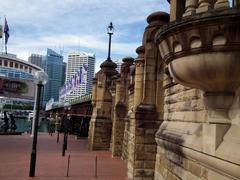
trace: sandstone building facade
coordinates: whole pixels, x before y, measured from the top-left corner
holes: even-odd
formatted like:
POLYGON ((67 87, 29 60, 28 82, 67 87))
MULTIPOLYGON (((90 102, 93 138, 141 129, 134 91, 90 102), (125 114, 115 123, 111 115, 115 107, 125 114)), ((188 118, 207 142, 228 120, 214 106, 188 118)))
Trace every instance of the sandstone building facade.
POLYGON ((94 78, 93 93, 93 112, 89 129, 89 150, 110 150, 114 156, 119 156, 126 162, 128 169, 128 178, 134 180, 181 180, 223 180, 240 179, 240 104, 239 100, 240 68, 240 0, 234 0, 232 6, 228 0, 170 0, 170 15, 163 12, 156 12, 147 17, 148 25, 145 30, 141 46, 136 49, 138 55, 136 59, 129 57, 124 58, 120 74, 115 70, 116 66, 111 60, 107 60, 101 64, 101 69, 94 78))

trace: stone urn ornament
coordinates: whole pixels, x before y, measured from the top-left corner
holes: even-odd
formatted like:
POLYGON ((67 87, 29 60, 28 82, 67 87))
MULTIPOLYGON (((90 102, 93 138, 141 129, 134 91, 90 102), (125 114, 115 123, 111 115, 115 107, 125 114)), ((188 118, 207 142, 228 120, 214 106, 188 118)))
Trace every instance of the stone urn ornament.
POLYGON ((208 122, 225 123, 230 123, 228 115, 228 111, 232 104, 235 96, 235 92, 240 85, 240 15, 237 9, 229 9, 228 11, 210 12, 207 14, 197 14, 184 19, 170 23, 159 30, 155 37, 157 43, 160 51, 161 56, 168 66, 169 71, 174 81, 185 86, 200 89, 204 92, 204 101, 208 110, 208 122))

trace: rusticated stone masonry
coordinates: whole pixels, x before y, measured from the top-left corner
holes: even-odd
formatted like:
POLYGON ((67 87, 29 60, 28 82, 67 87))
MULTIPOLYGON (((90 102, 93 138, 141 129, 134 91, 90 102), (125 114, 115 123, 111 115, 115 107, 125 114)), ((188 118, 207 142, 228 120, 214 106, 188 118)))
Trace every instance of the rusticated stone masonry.
POLYGON ((163 84, 164 90, 164 122, 161 126, 156 135, 156 140, 158 145, 157 152, 155 171, 155 180, 170 179, 174 179, 178 180, 183 179, 206 179, 207 170, 197 162, 184 157, 180 147, 172 148, 170 142, 187 146, 195 147, 196 149, 200 149, 201 139, 201 132, 202 126, 201 124, 205 121, 207 112, 204 106, 203 101, 201 97, 202 93, 200 90, 190 88, 174 83, 172 79, 170 78, 168 70, 165 71, 168 73, 164 75, 164 80, 163 84))
MULTIPOLYGON (((153 179, 154 175, 156 152, 156 147, 155 134, 159 127, 162 121, 158 118, 162 116, 158 112, 158 108, 156 108, 157 103, 156 101, 161 94, 157 92, 158 88, 158 82, 160 81, 157 76, 158 67, 161 67, 157 48, 154 42, 154 36, 157 29, 169 21, 169 17, 168 14, 161 12, 157 12, 150 15, 147 19, 149 24, 146 28, 143 38, 143 46, 138 48, 136 52, 140 55, 135 61, 135 80, 134 99, 134 103, 133 112, 129 116, 130 125, 129 132, 129 137, 128 150, 129 154, 128 161, 128 179, 153 179)), ((163 106, 163 104, 159 104, 159 106, 163 106)))
POLYGON ((95 76, 93 90, 93 113, 90 124, 89 133, 89 150, 110 150, 114 156, 119 156, 125 161, 128 169, 127 175, 129 180, 240 180, 240 102, 239 49, 240 41, 239 34, 240 30, 239 0, 233 0, 233 8, 229 9, 229 1, 221 0, 212 1, 200 0, 167 0, 170 4, 170 17, 167 13, 159 12, 152 13, 147 19, 148 25, 145 29, 141 46, 136 49, 138 56, 135 60, 129 57, 124 59, 120 74, 115 71, 116 65, 111 61, 106 61, 101 65, 101 69, 95 76))
POLYGON ((101 69, 96 75, 93 86, 93 112, 90 123, 89 131, 89 135, 88 139, 89 143, 89 149, 92 150, 109 150, 110 146, 111 137, 112 129, 112 121, 111 117, 112 107, 112 97, 110 91, 111 84, 112 80, 112 76, 116 75, 117 73, 118 72, 114 69, 118 66, 110 60, 106 60, 100 65, 101 69))
POLYGON ((130 85, 130 67, 133 63, 134 59, 130 57, 125 57, 127 58, 123 58, 123 62, 121 66, 121 73, 119 77, 116 81, 116 88, 115 101, 113 113, 113 117, 112 136, 112 148, 111 148, 113 156, 120 156, 122 155, 123 137, 124 139, 125 119, 126 115, 129 108, 129 95, 128 88, 130 85))

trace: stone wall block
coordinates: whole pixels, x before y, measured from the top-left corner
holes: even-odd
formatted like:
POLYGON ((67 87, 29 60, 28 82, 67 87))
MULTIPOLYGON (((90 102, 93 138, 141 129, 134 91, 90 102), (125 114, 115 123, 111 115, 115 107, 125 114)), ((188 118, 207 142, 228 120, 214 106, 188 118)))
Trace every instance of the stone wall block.
POLYGON ((136 160, 135 163, 135 168, 138 169, 144 168, 144 161, 142 161, 136 160))
POLYGON ((144 168, 147 169, 154 169, 155 167, 155 161, 144 161, 144 168))
POLYGON ((168 96, 174 94, 184 91, 192 89, 193 88, 183 86, 179 84, 177 84, 165 90, 164 95, 164 96, 168 96))
POLYGON ((153 145, 145 145, 144 150, 146 152, 156 153, 157 152, 157 148, 155 144, 153 145))
POLYGON ((176 175, 180 177, 182 178, 180 179, 187 179, 189 172, 185 169, 180 166, 179 166, 175 164, 174 165, 173 163, 174 167, 172 172, 176 175))
POLYGON ((146 129, 145 134, 147 136, 155 136, 155 135, 157 131, 158 127, 154 128, 156 129, 146 129))
POLYGON ((138 169, 137 168, 134 172, 134 176, 137 177, 144 177, 144 178, 148 176, 153 177, 154 173, 154 171, 152 170, 138 169))
POLYGON ((198 99, 200 100, 192 100, 191 103, 191 107, 193 111, 198 111, 207 109, 206 108, 206 107, 204 103, 203 99, 198 99))
POLYGON ((154 160, 155 162, 156 155, 152 153, 144 152, 136 152, 135 155, 135 159, 138 160, 154 160))
POLYGON ((136 136, 144 136, 145 134, 145 129, 143 128, 137 128, 136 132, 136 136))
POLYGON ((204 111, 190 111, 174 112, 165 112, 164 115, 164 119, 168 121, 178 121, 195 122, 206 122, 207 120, 207 118, 208 114, 206 110, 202 110, 204 111))
POLYGON ((144 144, 136 144, 136 150, 137 152, 142 151, 144 151, 145 147, 144 148, 144 144))
POLYGON ((196 162, 190 161, 189 164, 188 169, 189 167, 189 171, 193 174, 198 177, 202 177, 203 176, 202 172, 203 174, 202 167, 196 162))
POLYGON ((201 98, 202 94, 203 93, 199 90, 195 89, 191 89, 184 91, 179 91, 181 92, 170 94, 172 95, 165 96, 164 101, 164 103, 169 104, 175 103, 178 102, 192 100, 201 98))

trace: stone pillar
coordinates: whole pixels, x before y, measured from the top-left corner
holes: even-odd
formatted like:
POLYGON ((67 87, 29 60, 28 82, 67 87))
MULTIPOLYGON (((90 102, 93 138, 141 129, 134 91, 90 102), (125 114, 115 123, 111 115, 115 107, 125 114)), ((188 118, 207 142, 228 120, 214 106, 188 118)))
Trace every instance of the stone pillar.
POLYGON ((121 66, 121 72, 120 77, 116 82, 116 92, 114 114, 113 122, 112 135, 112 150, 113 156, 121 156, 122 154, 122 150, 124 131, 125 117, 127 112, 128 104, 128 89, 130 82, 130 67, 133 63, 134 58, 129 57, 125 57, 127 58, 123 58, 123 62, 121 66))
POLYGON ((157 80, 156 68, 158 52, 158 50, 156 46, 154 41, 154 37, 156 30, 160 28, 163 25, 169 22, 169 15, 166 13, 161 12, 157 12, 152 14, 147 18, 147 22, 150 24, 146 27, 144 34, 143 42, 145 49, 145 53, 144 57, 145 61, 144 70, 143 94, 143 100, 142 104, 147 105, 151 105, 155 104, 156 94, 155 90, 156 88, 156 78, 157 80))
POLYGON ((118 66, 110 60, 106 60, 100 65, 101 69, 96 75, 97 82, 96 83, 96 88, 94 89, 95 93, 94 97, 96 105, 94 106, 89 128, 89 134, 88 138, 89 142, 88 144, 90 150, 109 150, 110 146, 112 127, 112 118, 111 120, 112 114, 111 116, 112 108, 112 97, 110 91, 110 89, 112 81, 112 76, 116 75, 117 73, 118 72, 114 69, 118 66))
POLYGON ((197 6, 198 8, 198 0, 186 0, 185 9, 185 14, 184 12, 183 16, 188 16, 194 14, 196 11, 197 6))
POLYGON ((145 51, 144 46, 141 46, 137 48, 136 51, 138 55, 138 56, 135 61, 135 78, 134 95, 134 109, 142 102, 143 92, 143 84, 144 66, 144 53, 145 51))
POLYGON ((158 63, 159 59, 158 51, 154 43, 154 37, 156 32, 163 24, 167 23, 169 19, 169 15, 165 13, 161 12, 157 12, 150 15, 147 19, 149 25, 146 27, 143 39, 143 43, 145 50, 141 47, 137 49, 139 56, 135 61, 136 71, 135 77, 134 106, 136 106, 133 113, 129 115, 130 125, 129 135, 128 166, 128 179, 153 179, 154 177, 155 164, 157 145, 156 147, 155 134, 162 121, 158 121, 158 114, 156 110, 156 99, 157 69, 156 67, 158 63), (141 93, 142 91, 142 97, 140 93, 141 93))
POLYGON ((233 6, 237 8, 239 8, 240 6, 240 0, 234 0, 233 2, 233 6))
POLYGON ((211 7, 212 0, 199 0, 198 3, 199 5, 197 9, 196 8, 196 13, 200 13, 209 11, 211 7))
POLYGON ((214 5, 214 9, 225 9, 229 8, 229 1, 227 0, 217 0, 214 5))
POLYGON ((130 83, 130 66, 133 65, 134 58, 130 57, 125 57, 124 59, 123 57, 123 62, 121 66, 121 74, 122 78, 121 79, 124 89, 123 100, 125 102, 127 102, 128 98, 128 90, 130 83))
POLYGON ((185 11, 185 0, 169 0, 170 4, 171 4, 170 7, 170 21, 175 21, 177 19, 182 17, 182 16, 185 11))
POLYGON ((96 104, 96 102, 97 98, 96 100, 97 96, 97 78, 93 78, 93 84, 92 97, 92 105, 95 106, 96 104))
MULTIPOLYGON (((112 81, 110 89, 110 92, 112 96, 112 105, 111 112, 112 126, 114 126, 114 116, 115 106, 116 102, 115 104, 116 94, 116 82, 117 80, 120 76, 120 74, 118 74, 112 77, 112 81)), ((112 129, 111 139, 110 146, 110 150, 112 153, 113 149, 113 136, 114 132, 113 131, 113 127, 112 129)))
POLYGON ((118 102, 122 101, 121 100, 122 93, 123 87, 122 89, 121 83, 120 76, 116 81, 116 90, 115 101, 115 106, 117 103, 118 102))
MULTIPOLYGON (((123 88, 122 90, 120 78, 116 80, 116 88, 115 101, 113 113, 113 118, 112 135, 112 146, 111 151, 112 149, 112 155, 115 156, 121 156, 122 152, 121 150, 122 145, 122 141, 124 130, 124 120, 119 117, 117 111, 117 106, 121 105, 119 104, 119 103, 121 99, 121 95, 123 88)), ((124 104, 120 104, 122 105, 124 104)))

